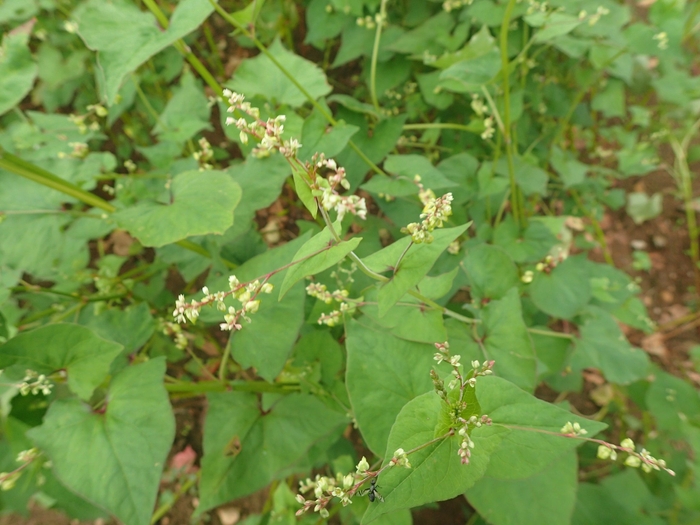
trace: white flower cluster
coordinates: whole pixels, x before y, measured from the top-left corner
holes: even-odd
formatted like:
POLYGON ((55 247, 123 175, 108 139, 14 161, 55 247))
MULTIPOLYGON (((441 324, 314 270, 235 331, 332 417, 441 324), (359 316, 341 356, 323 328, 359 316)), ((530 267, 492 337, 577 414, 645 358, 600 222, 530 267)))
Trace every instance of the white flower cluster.
POLYGON ((327 304, 331 304, 334 300, 339 303, 339 308, 327 314, 322 314, 318 320, 318 324, 324 324, 331 327, 335 326, 341 322, 344 314, 354 312, 355 306, 346 301, 350 293, 346 290, 336 290, 330 293, 325 285, 318 283, 310 283, 306 288, 307 294, 320 300, 327 304))
POLYGON ((229 106, 227 110, 230 114, 238 110, 253 118, 253 122, 249 122, 244 118, 236 119, 230 116, 226 120, 227 125, 234 124, 240 131, 240 139, 243 144, 247 144, 249 135, 255 137, 260 143, 253 149, 252 155, 258 158, 268 157, 272 151, 277 150, 287 158, 295 157, 298 151, 302 146, 296 139, 284 140, 282 136, 286 119, 285 115, 279 115, 273 119, 261 120, 259 109, 244 101, 244 95, 233 92, 225 88, 223 95, 228 98, 229 106))
POLYGON ((424 243, 428 244, 433 241, 433 237, 431 233, 434 229, 442 227, 444 222, 452 213, 451 204, 453 197, 450 192, 439 198, 432 198, 424 205, 423 212, 419 218, 424 219, 419 223, 410 223, 400 231, 410 234, 414 243, 417 244, 424 243))
POLYGON ((584 428, 582 428, 578 422, 567 422, 564 426, 560 431, 563 434, 570 437, 585 435, 588 433, 584 428))
POLYGON ((26 396, 30 393, 36 395, 40 392, 44 395, 50 395, 53 385, 44 374, 38 374, 37 372, 27 369, 23 381, 18 386, 19 391, 22 396, 26 396))
POLYGON ((338 195, 338 186, 349 190, 350 185, 346 178, 345 168, 338 167, 334 159, 326 159, 324 155, 314 155, 312 171, 319 191, 320 189, 321 205, 327 211, 336 210, 338 220, 342 221, 346 213, 350 213, 359 217, 365 221, 367 212, 365 199, 355 195, 345 196, 338 195), (317 170, 323 168, 329 169, 332 173, 325 178, 315 176, 317 170))
POLYGON ((192 154, 193 158, 197 161, 200 166, 200 171, 210 170, 214 167, 209 163, 213 158, 213 150, 210 144, 206 138, 203 137, 199 139, 198 143, 201 149, 200 151, 196 151, 192 154))
POLYGON ((304 506, 295 513, 299 516, 312 509, 320 514, 321 518, 326 518, 330 515, 326 507, 334 497, 339 499, 344 507, 352 503, 352 498, 356 493, 359 487, 369 479, 367 472, 370 466, 364 456, 356 468, 356 474, 337 474, 335 478, 323 476, 317 474, 314 479, 308 478, 304 481, 300 481, 300 492, 295 499, 304 506), (315 499, 306 499, 303 494, 312 492, 315 499))
POLYGON ((633 468, 637 468, 641 467, 644 472, 649 473, 653 470, 659 471, 663 470, 675 477, 675 472, 667 467, 665 460, 653 457, 646 449, 642 448, 641 452, 636 452, 634 440, 626 438, 618 446, 608 443, 599 445, 597 453, 597 457, 601 459, 609 459, 613 461, 617 460, 617 453, 616 449, 627 453, 628 455, 624 462, 625 465, 633 468))
POLYGON ((250 323, 251 321, 248 315, 257 312, 261 301, 256 298, 261 293, 270 294, 273 289, 273 285, 266 282, 261 284, 259 280, 241 284, 234 274, 229 279, 229 291, 220 291, 211 293, 205 285, 202 290, 204 296, 200 301, 192 300, 188 305, 183 294, 179 294, 173 315, 178 323, 184 323, 188 320, 195 322, 198 317, 203 306, 216 304, 217 309, 225 313, 224 318, 225 322, 220 324, 221 330, 227 331, 240 330, 242 326, 239 321, 243 318, 250 323), (243 305, 238 309, 232 306, 227 307, 223 300, 230 295, 243 305))
POLYGON ((408 459, 408 455, 403 448, 400 448, 395 451, 391 460, 388 465, 391 466, 397 465, 399 466, 403 466, 409 469, 412 467, 408 459))

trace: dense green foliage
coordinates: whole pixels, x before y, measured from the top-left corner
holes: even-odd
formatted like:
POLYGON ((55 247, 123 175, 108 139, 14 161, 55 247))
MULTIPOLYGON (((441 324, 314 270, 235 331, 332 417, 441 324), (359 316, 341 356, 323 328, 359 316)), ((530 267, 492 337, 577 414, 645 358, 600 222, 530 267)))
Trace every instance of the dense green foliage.
POLYGON ((689 161, 698 154, 691 142, 700 125, 700 77, 690 74, 698 55, 699 3, 662 0, 634 9, 624 2, 480 0, 291 0, 143 2, 128 0, 4 0, 0 10, 0 244, 0 487, 0 512, 26 513, 30 498, 84 520, 110 515, 127 525, 156 523, 183 496, 197 502, 192 522, 205 522, 219 505, 269 487, 267 504, 245 523, 316 523, 326 517, 336 523, 411 524, 410 509, 457 497, 467 498, 469 523, 562 525, 691 523, 700 520, 700 397, 690 382, 663 371, 624 337, 621 324, 649 334, 655 330, 630 276, 614 267, 599 223, 605 210, 623 208, 639 223, 659 213, 660 195, 626 194, 615 183, 658 168, 657 149, 669 143, 695 265, 700 261, 689 161), (197 459, 183 466, 175 441, 177 406, 190 397, 207 407, 202 425, 179 421, 177 444, 190 432, 197 459), (597 377, 596 409, 571 405, 568 394, 591 390, 583 375, 597 377))

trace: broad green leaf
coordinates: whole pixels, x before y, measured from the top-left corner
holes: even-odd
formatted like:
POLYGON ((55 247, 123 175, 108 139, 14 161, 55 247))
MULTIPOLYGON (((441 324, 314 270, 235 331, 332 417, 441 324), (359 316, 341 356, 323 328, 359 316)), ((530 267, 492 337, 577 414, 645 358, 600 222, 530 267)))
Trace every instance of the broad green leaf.
POLYGON ((510 257, 502 248, 483 243, 468 249, 464 260, 464 267, 471 287, 470 292, 475 301, 489 300, 502 298, 510 289, 519 284, 519 275, 518 270, 510 257))
MULTIPOLYGON (((475 445, 469 465, 462 465, 458 454, 459 442, 458 437, 447 437, 410 455, 409 460, 413 468, 393 467, 384 472, 378 480, 385 503, 369 506, 362 520, 363 525, 372 522, 383 514, 399 509, 415 507, 428 503, 450 499, 464 492, 481 478, 486 470, 491 452, 497 447, 500 440, 499 436, 503 429, 484 426, 471 432, 471 437, 475 445)), ((401 448, 407 451, 425 444, 436 438, 436 430, 444 403, 435 392, 427 392, 410 401, 401 409, 391 430, 385 454, 385 465, 392 457, 396 449, 401 448)))
POLYGON ((504 249, 515 262, 519 263, 539 261, 545 257, 553 246, 558 243, 557 239, 545 225, 537 221, 531 221, 524 231, 520 231, 513 218, 509 216, 495 228, 493 239, 494 244, 504 249))
POLYGON ((532 392, 536 384, 536 363, 532 342, 522 317, 522 309, 517 289, 514 287, 499 300, 491 301, 484 307, 483 320, 485 335, 482 342, 486 358, 496 360, 495 372, 501 377, 508 379, 522 388, 532 392))
POLYGON ((125 77, 154 55, 200 26, 213 10, 213 6, 206 0, 183 0, 177 6, 171 18, 167 29, 161 29, 154 16, 141 10, 134 4, 125 0, 117 0, 113 2, 105 2, 101 0, 90 0, 77 8, 73 13, 78 26, 78 33, 84 41, 87 47, 98 52, 98 67, 96 69, 101 89, 109 105, 114 104, 118 92, 125 77))
POLYGON ((608 426, 604 424, 575 415, 550 403, 538 399, 506 380, 495 376, 487 376, 477 378, 476 395, 482 413, 488 415, 493 421, 493 426, 507 431, 500 435, 499 447, 492 454, 486 475, 494 479, 523 479, 545 470, 547 466, 565 452, 581 445, 583 441, 564 437, 558 434, 567 422, 578 423, 588 432, 587 437, 591 438, 608 426))
POLYGON ((162 384, 165 368, 165 359, 155 359, 148 362, 128 367, 112 379, 105 402, 104 412, 95 411, 78 399, 59 399, 51 405, 42 425, 29 431, 28 435, 51 459, 55 474, 65 486, 94 503, 107 509, 121 521, 133 525, 149 525, 154 508, 164 464, 174 437, 175 423, 167 393, 162 384))
POLYGON ((638 225, 646 221, 654 218, 660 215, 663 211, 662 194, 656 193, 650 196, 643 192, 632 192, 627 194, 627 201, 626 212, 633 220, 638 225))
POLYGON ((204 129, 212 129, 209 122, 210 112, 208 102, 200 84, 190 72, 182 75, 179 88, 175 90, 174 95, 170 98, 153 131, 161 141, 171 141, 180 143, 189 139, 204 129))
POLYGON ((256 210, 264 208, 272 204, 280 194, 284 182, 291 173, 291 167, 282 155, 273 155, 267 158, 259 159, 249 155, 243 163, 229 167, 227 171, 231 174, 234 181, 239 184, 242 190, 242 197, 234 212, 234 226, 225 234, 235 237, 249 229, 256 210))
POLYGON ((476 58, 457 62, 446 69, 440 75, 440 85, 445 89, 459 93, 480 93, 483 86, 490 82, 501 71, 501 61, 499 52, 494 48, 490 52, 476 58))
POLYGON ((534 165, 520 157, 517 162, 515 173, 517 183, 525 195, 531 195, 535 194, 543 196, 546 195, 547 185, 549 177, 546 171, 539 167, 534 165))
POLYGON ((315 397, 304 394, 293 394, 282 397, 268 410, 263 411, 257 395, 250 393, 226 392, 208 394, 209 405, 204 427, 204 452, 200 485, 200 504, 197 510, 198 514, 221 504, 252 493, 264 487, 274 480, 288 475, 306 466, 308 452, 314 444, 334 434, 339 434, 348 421, 345 416, 329 409, 315 397))
MULTIPOLYGON (((458 227, 437 230, 433 231, 434 241, 429 244, 424 243, 411 246, 407 253, 401 261, 399 267, 392 276, 390 281, 382 285, 379 292, 379 315, 383 316, 407 291, 418 284, 432 267, 435 262, 453 240, 460 236, 470 225, 466 224, 458 227)), ((393 270, 401 255, 411 242, 411 237, 405 237, 399 241, 365 259, 364 263, 373 270, 380 273, 393 270)))
POLYGON ((412 154, 410 155, 391 155, 387 157, 384 163, 384 167, 385 171, 404 177, 413 182, 415 176, 419 175, 421 179, 421 183, 427 188, 435 190, 457 186, 458 185, 445 176, 440 170, 433 166, 429 159, 424 156, 412 154))
POLYGON ((224 172, 212 170, 210 171, 192 171, 181 173, 174 178, 172 184, 172 203, 167 205, 155 202, 140 202, 135 206, 115 213, 114 217, 118 224, 137 238, 143 245, 159 247, 196 235, 221 234, 233 224, 233 212, 241 197, 241 188, 224 172))
POLYGON ((576 160, 571 152, 561 150, 559 147, 553 146, 551 152, 551 163, 561 178, 564 184, 564 188, 568 188, 579 185, 584 182, 589 166, 576 160))
MULTIPOLYGON (((358 246, 362 239, 361 237, 356 237, 346 241, 337 242, 327 226, 318 234, 313 237, 303 245, 295 255, 292 262, 303 260, 303 261, 290 267, 285 274, 285 278, 280 288, 279 299, 281 300, 285 294, 292 286, 305 277, 317 274, 338 263, 350 252, 358 246)), ((336 230, 340 230, 340 222, 333 225, 336 230)))
POLYGON ((38 67, 33 58, 28 46, 29 30, 19 32, 5 33, 0 48, 0 115, 4 114, 18 104, 31 90, 38 72, 38 67))
POLYGON ((661 371, 655 371, 653 379, 646 393, 646 402, 650 412, 655 417, 657 424, 660 429, 678 436, 689 422, 696 425, 700 418, 700 396, 696 388, 686 381, 661 371))
POLYGON ((15 25, 18 23, 24 22, 36 14, 39 10, 39 6, 37 2, 24 0, 5 0, 0 6, 0 24, 10 24, 15 25))
MULTIPOLYGON (((406 119, 406 114, 390 118, 386 118, 378 122, 373 130, 369 129, 366 119, 362 117, 356 120, 351 121, 345 117, 350 124, 357 125, 361 129, 352 138, 353 143, 358 147, 371 162, 378 163, 392 150, 403 133, 403 126, 406 119)), ((352 148, 348 147, 336 157, 339 166, 343 166, 346 170, 348 179, 353 189, 361 183, 370 167, 352 148)))
POLYGON ((109 341, 117 342, 123 346, 126 353, 134 352, 143 346, 153 333, 156 326, 148 304, 143 302, 123 309, 113 308, 105 309, 103 305, 97 306, 89 305, 82 309, 78 323, 92 330, 98 335, 109 341))
POLYGON ((94 390, 107 376, 112 361, 122 350, 122 345, 103 339, 87 328, 78 325, 64 324, 51 324, 18 335, 0 347, 0 368, 18 365, 42 374, 48 375, 62 370, 66 371, 68 384, 72 391, 85 400, 90 398, 94 390))
POLYGON ((560 263, 548 274, 544 272, 538 272, 528 289, 531 299, 539 309, 556 318, 571 320, 588 302, 591 297, 591 288, 587 269, 588 263, 585 257, 570 257, 560 263))
POLYGON ((621 80, 613 79, 609 79, 604 89, 595 96, 591 102, 591 109, 601 112, 605 117, 610 118, 617 117, 624 118, 626 115, 626 102, 625 85, 621 80))
POLYGON ((422 303, 413 297, 406 297, 401 303, 394 306, 383 316, 379 317, 377 302, 377 289, 369 289, 364 295, 364 304, 361 309, 368 319, 383 329, 387 330, 396 337, 410 341, 425 343, 433 343, 446 340, 446 334, 443 319, 442 312, 435 309, 426 309, 422 303))
POLYGON ((470 504, 491 524, 500 525, 535 523, 542 525, 569 525, 576 499, 577 479, 577 459, 575 451, 566 451, 547 465, 538 473, 524 479, 500 479, 492 478, 487 474, 465 493, 470 504), (503 505, 503 501, 508 501, 509 505, 503 505))
POLYGON ((428 19, 418 27, 403 34, 389 46, 391 50, 401 53, 419 55, 425 52, 435 55, 444 51, 444 47, 440 41, 445 35, 450 33, 455 24, 455 18, 442 9, 438 14, 428 19))
POLYGON ((347 340, 346 344, 348 355, 346 378, 347 389, 358 426, 368 447, 379 457, 384 453, 390 430, 396 416, 404 405, 415 397, 432 389, 432 383, 429 374, 433 364, 434 345, 429 344, 413 343, 396 337, 384 331, 372 329, 354 320, 347 323, 347 340))
POLYGON ((530 15, 524 17, 524 19, 530 26, 540 28, 534 35, 534 41, 540 43, 547 42, 555 38, 569 33, 584 22, 576 16, 555 11, 546 14, 540 12, 530 15))
POLYGON ((574 368, 579 369, 590 367, 598 368, 609 381, 618 384, 627 384, 642 378, 648 373, 649 359, 645 352, 629 344, 617 323, 611 315, 600 308, 590 306, 586 309, 589 317, 580 328, 580 339, 576 341, 576 352, 573 358, 574 368))
POLYGON ((367 183, 360 185, 363 190, 376 194, 382 194, 395 197, 400 197, 418 194, 419 189, 413 180, 402 177, 389 177, 382 175, 376 174, 367 183))
MULTIPOLYGON (((316 107, 311 115, 305 119, 302 132, 301 139, 303 147, 300 151, 299 158, 303 161, 310 161, 314 154, 324 154, 326 158, 333 158, 344 149, 351 138, 359 129, 357 126, 349 125, 342 121, 334 126, 330 125, 326 119, 316 107)), ((324 104, 326 111, 331 114, 330 109, 324 104)))
POLYGON ((246 7, 230 14, 231 17, 244 26, 255 25, 255 21, 265 3, 265 0, 252 0, 246 7))
MULTIPOLYGON (((306 97, 292 81, 287 78, 273 62, 263 53, 254 58, 243 61, 237 69, 232 81, 228 83, 227 87, 248 97, 259 95, 276 104, 285 104, 296 108, 308 101, 306 97)), ((297 81, 311 96, 315 100, 330 93, 331 89, 322 70, 311 62, 285 49, 278 38, 268 49, 271 54, 297 81)))
POLYGON ((583 483, 579 485, 575 511, 571 520, 571 525, 598 525, 604 523, 615 523, 615 525, 662 525, 668 521, 658 516, 658 499, 653 496, 644 480, 640 479, 636 469, 628 469, 605 478, 599 484, 589 483, 583 483))

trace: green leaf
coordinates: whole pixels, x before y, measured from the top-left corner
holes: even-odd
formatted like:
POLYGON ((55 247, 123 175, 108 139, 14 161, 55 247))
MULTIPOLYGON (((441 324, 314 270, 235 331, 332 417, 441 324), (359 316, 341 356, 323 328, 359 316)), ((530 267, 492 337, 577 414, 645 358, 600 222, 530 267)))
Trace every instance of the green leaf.
POLYGON ((234 226, 225 234, 235 237, 249 229, 256 210, 267 207, 273 203, 280 194, 284 182, 291 173, 291 167, 282 155, 273 155, 267 158, 259 159, 249 155, 243 163, 229 167, 227 171, 231 174, 234 181, 239 184, 242 190, 242 197, 234 212, 234 226))
POLYGON ((547 172, 541 168, 528 162, 523 158, 516 159, 517 165, 515 174, 517 183, 525 195, 532 195, 536 194, 542 196, 546 195, 549 176, 547 172))
POLYGON ((545 13, 539 12, 523 18, 530 26, 539 28, 534 37, 534 42, 541 43, 547 42, 555 38, 569 33, 584 22, 576 16, 558 12, 545 13))
POLYGON ((28 435, 51 459, 56 475, 65 486, 98 505, 107 509, 124 523, 136 525, 149 525, 155 504, 163 467, 174 437, 175 423, 167 393, 162 384, 165 368, 165 359, 155 359, 125 369, 112 379, 109 389, 104 413, 97 413, 78 399, 59 399, 50 406, 42 425, 29 431, 28 435))
POLYGON ((96 70, 101 90, 109 105, 115 103, 117 94, 125 77, 154 55, 200 26, 213 10, 213 6, 208 2, 200 0, 184 0, 178 3, 166 30, 161 29, 152 14, 141 11, 134 3, 123 0, 108 2, 100 0, 90 0, 77 8, 73 13, 78 26, 78 33, 87 47, 98 52, 98 62, 99 66, 96 70))
POLYGON ((555 146, 551 151, 551 163, 563 181, 565 189, 579 185, 585 181, 587 171, 589 170, 589 166, 576 160, 571 152, 564 151, 555 146))
POLYGON ((591 289, 588 271, 588 262, 583 255, 568 258, 559 264, 548 274, 544 272, 536 272, 536 276, 528 288, 531 299, 539 309, 555 318, 571 320, 589 301, 591 297, 591 289))
MULTIPOLYGON (((254 58, 243 61, 237 69, 233 80, 226 85, 231 89, 250 97, 258 95, 278 105, 286 104, 296 108, 308 101, 306 97, 286 75, 263 53, 254 58)), ((331 89, 322 70, 311 62, 287 50, 277 38, 269 48, 270 53, 302 86, 314 100, 330 93, 331 89)))
POLYGON ((483 323, 485 334, 483 341, 484 352, 487 358, 496 361, 495 372, 501 377, 508 379, 522 388, 532 392, 536 384, 536 363, 532 341, 522 317, 522 309, 517 288, 512 288, 500 300, 492 301, 484 307, 483 318, 483 323))
POLYGON ((627 384, 642 378, 648 373, 649 359, 646 353, 639 349, 631 346, 620 329, 617 323, 611 315, 600 308, 590 306, 586 309, 589 317, 580 328, 580 340, 576 341, 576 352, 573 358, 572 367, 578 369, 590 367, 598 368, 609 381, 618 384, 627 384))
POLYGON ((172 203, 168 205, 154 202, 142 202, 131 208, 119 211, 113 215, 118 224, 137 238, 143 245, 159 247, 196 235, 221 234, 233 224, 233 212, 241 197, 241 188, 226 172, 212 171, 189 171, 177 175, 172 181, 172 203))
MULTIPOLYGON (((318 234, 313 237, 303 245, 295 255, 292 262, 307 258, 302 262, 291 266, 287 271, 280 290, 279 299, 281 300, 285 293, 296 283, 305 277, 319 273, 343 260, 346 255, 357 247, 363 238, 357 237, 353 238, 348 241, 340 241, 338 244, 327 226, 318 234), (308 256, 320 250, 324 250, 311 257, 308 256)), ((341 223, 336 223, 332 226, 339 230, 341 223)))
POLYGON ((38 72, 38 67, 33 58, 28 46, 29 30, 17 31, 10 33, 4 33, 0 50, 0 115, 4 114, 18 104, 31 90, 38 72))
POLYGON ((476 395, 482 413, 487 415, 492 419, 494 427, 499 427, 506 431, 500 435, 499 447, 492 454, 486 475, 494 479, 524 479, 547 470, 547 466, 567 451, 572 450, 584 442, 559 435, 563 426, 568 422, 578 423, 588 432, 586 437, 592 437, 607 427, 605 424, 575 415, 550 403, 538 399, 506 380, 495 376, 487 376, 477 378, 476 395))
POLYGON ((180 86, 169 101, 161 114, 153 131, 161 141, 171 141, 180 143, 189 139, 204 129, 210 130, 211 126, 209 122, 210 110, 207 99, 200 84, 194 77, 192 73, 184 73, 181 79, 180 86))
MULTIPOLYGON (((475 446, 469 465, 462 465, 458 454, 459 442, 455 437, 443 439, 411 454, 409 458, 412 468, 396 467, 391 468, 381 475, 378 482, 385 502, 380 505, 369 505, 361 523, 368 524, 387 512, 405 508, 409 508, 436 501, 446 500, 461 494, 481 478, 486 470, 491 452, 497 447, 500 440, 499 435, 504 430, 494 427, 482 426, 471 433, 475 446)), ((407 451, 429 442, 437 437, 435 433, 444 404, 435 392, 428 392, 410 401, 401 409, 391 430, 385 454, 385 464, 391 459, 395 450, 402 448, 407 451)))
POLYGON ((627 204, 626 209, 627 213, 637 225, 641 224, 646 221, 654 218, 660 215, 663 211, 662 194, 656 193, 650 196, 643 192, 632 192, 627 194, 627 204))
MULTIPOLYGON (((313 112, 304 122, 301 139, 303 147, 300 151, 299 159, 303 161, 310 161, 315 153, 324 154, 326 158, 333 158, 344 149, 351 138, 359 129, 357 126, 349 125, 342 121, 335 126, 331 126, 326 119, 316 107, 313 112)), ((331 115, 331 111, 324 105, 326 111, 331 115)))
POLYGON ((696 388, 688 382, 664 372, 655 370, 653 379, 646 393, 646 402, 650 412, 655 418, 659 429, 680 436, 689 423, 696 426, 700 418, 700 396, 696 388))
POLYGON ((204 427, 204 452, 200 485, 200 504, 197 510, 198 514, 226 502, 252 493, 268 485, 271 481, 288 475, 306 467, 308 453, 312 446, 323 439, 341 432, 348 421, 344 415, 329 409, 315 397, 304 394, 292 394, 277 400, 269 410, 263 411, 256 394, 237 392, 208 394, 209 405, 204 427))
POLYGON ((483 518, 493 525, 508 525, 516 523, 536 523, 540 525, 569 525, 576 499, 578 466, 576 452, 567 451, 550 463, 540 472, 529 477, 521 479, 500 479, 492 478, 487 474, 465 493, 467 499, 483 518), (502 505, 505 500, 509 505, 502 505))
POLYGON ((318 204, 312 193, 309 183, 307 183, 308 175, 305 169, 302 168, 295 163, 291 165, 295 191, 300 199, 315 220, 318 213, 318 204))
POLYGON ((384 453, 391 428, 396 416, 405 404, 417 396, 432 389, 432 384, 429 374, 433 364, 434 347, 430 344, 413 343, 396 337, 384 331, 372 329, 352 319, 347 325, 347 362, 346 383, 353 410, 358 426, 367 445, 378 457, 384 453))
POLYGON ((497 49, 493 49, 487 53, 476 58, 457 62, 443 71, 440 76, 440 85, 445 89, 459 93, 480 93, 483 86, 490 82, 501 71, 501 60, 500 55, 497 49))
POLYGON ((558 241, 545 224, 538 221, 531 221, 524 231, 520 231, 513 218, 509 216, 497 226, 494 232, 494 244, 503 248, 512 258, 516 263, 533 262, 543 259, 558 241))
MULTIPOLYGON (((464 233, 470 224, 466 224, 457 227, 433 231, 434 241, 429 244, 423 243, 412 246, 401 261, 400 266, 392 276, 390 281, 382 285, 379 292, 379 315, 383 316, 410 289, 419 283, 432 267, 435 262, 454 239, 464 233)), ((399 241, 364 259, 364 263, 373 270, 380 273, 392 270, 401 255, 411 242, 411 237, 405 237, 399 241)))
MULTIPOLYGON (((385 171, 404 177, 412 181, 417 174, 421 177, 421 183, 427 188, 434 190, 458 186, 457 184, 445 176, 440 170, 433 166, 429 159, 421 155, 409 154, 411 155, 391 155, 387 157, 384 163, 384 167, 385 171)), ((416 194, 418 189, 416 186, 416 194)))
POLYGON ((18 365, 42 374, 48 375, 62 370, 66 371, 69 388, 81 398, 85 400, 90 398, 94 390, 107 376, 112 361, 122 350, 122 345, 103 339, 87 328, 78 325, 66 324, 51 324, 18 335, 0 347, 0 368, 18 365))
POLYGON ((478 302, 484 299, 500 299, 512 288, 520 283, 518 270, 511 258, 502 248, 484 243, 468 248, 464 260, 464 266, 471 289, 470 290, 473 299, 478 302))

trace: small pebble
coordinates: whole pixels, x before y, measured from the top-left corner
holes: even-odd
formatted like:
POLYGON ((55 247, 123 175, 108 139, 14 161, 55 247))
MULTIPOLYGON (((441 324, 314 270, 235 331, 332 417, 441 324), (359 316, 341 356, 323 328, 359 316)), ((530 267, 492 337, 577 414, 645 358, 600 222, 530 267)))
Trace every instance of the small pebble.
POLYGON ((657 234, 652 237, 652 241, 655 247, 658 248, 662 248, 666 246, 668 242, 666 238, 667 237, 657 234))
POLYGON ((636 250, 646 250, 648 245, 646 241, 639 239, 635 239, 630 242, 631 247, 636 250))

